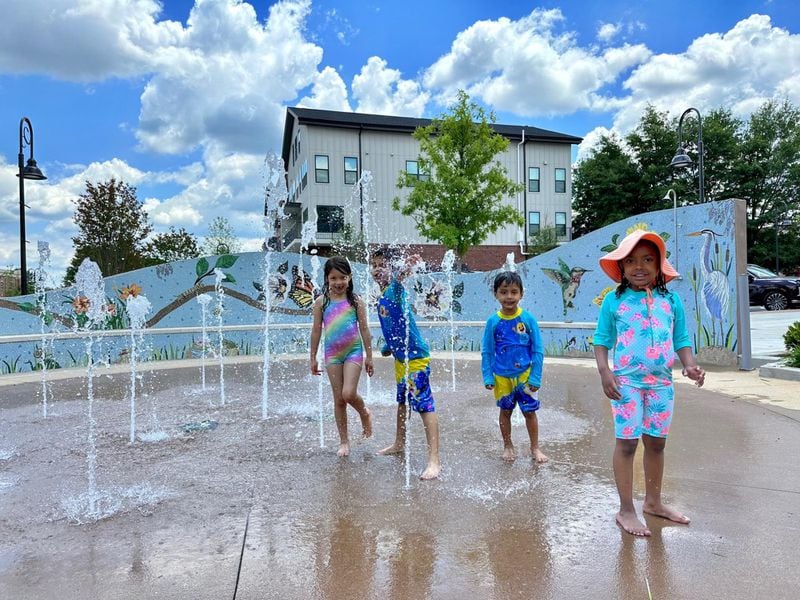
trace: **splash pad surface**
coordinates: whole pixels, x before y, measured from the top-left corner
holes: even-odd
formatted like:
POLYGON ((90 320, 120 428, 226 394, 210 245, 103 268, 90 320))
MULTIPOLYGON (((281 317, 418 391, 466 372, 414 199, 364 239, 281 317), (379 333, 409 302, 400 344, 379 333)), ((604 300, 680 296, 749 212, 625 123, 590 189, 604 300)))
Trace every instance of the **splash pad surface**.
MULTIPOLYGON (((653 538, 640 541, 620 532, 614 523, 616 496, 610 462, 613 440, 608 404, 600 397, 596 372, 578 366, 546 363, 540 420, 541 445, 552 461, 540 467, 530 462, 524 425, 512 428, 519 457, 513 465, 503 464, 496 408, 480 381, 477 355, 457 358, 458 390, 450 390, 450 360, 434 360, 432 380, 440 422, 443 471, 440 481, 405 484, 403 458, 374 455, 393 439, 395 411, 391 361, 378 359, 371 387, 375 437, 353 444, 350 458, 336 458, 336 434, 329 404, 324 412, 325 447, 320 448, 316 379, 306 375, 307 360, 281 358, 271 366, 270 414, 261 420, 261 374, 257 363, 226 363, 226 406, 220 406, 215 369, 207 369, 208 389, 201 390, 198 367, 142 372, 138 397, 138 433, 150 441, 128 442, 127 372, 107 376, 101 367, 94 382, 99 520, 87 519, 81 503, 86 490, 85 381, 79 378, 51 381, 50 415, 45 420, 37 403, 42 387, 36 382, 0 387, 0 598, 30 599, 203 598, 236 598, 647 598, 647 584, 655 598, 790 598, 800 589, 800 574, 784 566, 796 563, 796 513, 800 476, 787 462, 800 451, 799 422, 760 406, 687 386, 678 387, 675 422, 666 453, 665 498, 694 518, 689 528, 650 518, 653 538), (160 427, 151 429, 153 409, 160 427)), ((425 465, 424 435, 419 417, 412 415, 412 472, 419 473, 425 465)), ((641 500, 644 484, 637 456, 636 497, 641 500)), ((351 440, 361 432, 353 411, 349 411, 351 440)))

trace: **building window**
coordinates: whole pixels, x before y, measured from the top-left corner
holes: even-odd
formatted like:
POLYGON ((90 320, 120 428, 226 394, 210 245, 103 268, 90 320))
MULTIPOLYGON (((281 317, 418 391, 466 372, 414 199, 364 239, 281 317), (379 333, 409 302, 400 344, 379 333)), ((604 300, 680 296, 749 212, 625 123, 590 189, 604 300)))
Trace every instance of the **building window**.
POLYGON ((355 184, 358 179, 358 159, 355 157, 344 157, 344 184, 355 184))
POLYGON ((566 237, 567 233, 567 225, 566 212, 555 212, 555 223, 556 235, 559 237, 566 237))
POLYGON ((315 155, 315 183, 329 183, 329 157, 326 155, 315 155))
MULTIPOLYGON (((322 234, 334 234, 342 231, 344 224, 344 208, 340 206, 320 205, 317 208, 317 233, 322 234)), ((324 237, 332 237, 330 236, 321 236, 324 237)))
POLYGON ((406 173, 410 176, 418 180, 423 181, 429 180, 430 174, 420 170, 418 161, 406 161, 406 173))
POLYGON ((555 168, 555 192, 560 193, 566 193, 566 168, 555 168))
POLYGON ((540 212, 529 212, 528 221, 528 234, 532 236, 540 233, 540 212))
POLYGON ((533 192, 540 192, 540 171, 539 167, 530 167, 528 170, 528 191, 533 192))
POLYGON ((304 190, 307 185, 308 177, 308 167, 307 160, 304 160, 300 168, 301 178, 300 193, 304 190))

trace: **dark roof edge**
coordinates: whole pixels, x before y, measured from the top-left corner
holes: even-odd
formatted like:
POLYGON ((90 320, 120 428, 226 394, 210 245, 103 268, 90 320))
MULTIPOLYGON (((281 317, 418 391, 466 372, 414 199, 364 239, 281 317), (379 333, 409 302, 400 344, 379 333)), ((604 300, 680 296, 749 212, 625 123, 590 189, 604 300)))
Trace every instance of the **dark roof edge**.
MULTIPOLYGON (((381 131, 408 133, 413 132, 417 127, 426 126, 432 123, 430 119, 323 110, 297 107, 287 107, 286 128, 284 132, 284 155, 288 150, 288 146, 287 135, 291 136, 290 119, 292 123, 296 120, 303 124, 343 128, 351 128, 381 131)), ((526 140, 555 143, 570 144, 581 144, 583 138, 535 127, 503 124, 490 124, 493 130, 511 140, 521 140, 523 130, 526 140)))

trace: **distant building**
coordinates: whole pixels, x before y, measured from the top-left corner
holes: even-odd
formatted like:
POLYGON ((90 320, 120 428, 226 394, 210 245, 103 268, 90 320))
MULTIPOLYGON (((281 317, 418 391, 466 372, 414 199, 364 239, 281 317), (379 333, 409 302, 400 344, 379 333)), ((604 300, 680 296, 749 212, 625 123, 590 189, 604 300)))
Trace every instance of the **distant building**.
POLYGON ((0 271, 0 297, 6 297, 12 295, 18 295, 21 287, 20 269, 13 270, 5 269, 0 271))
MULTIPOLYGON (((391 200, 408 192, 396 188, 399 172, 405 171, 421 178, 428 176, 418 169, 419 144, 411 135, 417 127, 430 125, 429 119, 364 114, 289 107, 286 114, 282 151, 289 191, 288 218, 281 223, 280 246, 286 251, 300 251, 302 224, 317 217, 315 246, 324 256, 346 224, 356 233, 363 233, 370 244, 380 245, 398 242, 410 244, 430 262, 440 261, 446 249, 418 235, 413 219, 392 209, 391 200), (357 193, 356 184, 364 171, 371 171, 375 191, 367 198, 357 193), (365 220, 369 231, 362 231, 365 220)), ((510 141, 509 148, 495 159, 506 168, 508 178, 525 184, 525 191, 516 197, 504 199, 506 203, 517 208, 524 217, 526 225, 523 230, 513 226, 497 231, 480 246, 467 253, 465 264, 476 270, 496 268, 503 264, 508 253, 513 251, 519 261, 533 237, 545 226, 555 227, 559 242, 571 240, 571 146, 582 142, 581 138, 533 127, 495 124, 491 127, 510 141)))

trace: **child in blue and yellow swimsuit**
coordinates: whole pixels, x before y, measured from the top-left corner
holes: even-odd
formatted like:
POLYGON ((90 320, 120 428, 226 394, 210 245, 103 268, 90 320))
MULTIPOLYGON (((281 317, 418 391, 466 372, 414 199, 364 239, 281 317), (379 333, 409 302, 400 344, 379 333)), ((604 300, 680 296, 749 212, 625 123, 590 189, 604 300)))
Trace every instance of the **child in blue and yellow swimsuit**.
POLYGON ((393 356, 395 360, 395 371, 397 386, 397 421, 395 442, 378 453, 383 455, 400 453, 404 450, 406 435, 407 399, 413 411, 418 412, 423 422, 428 446, 428 463, 420 478, 426 480, 438 478, 440 470, 438 422, 430 385, 429 348, 418 330, 413 313, 409 310, 407 293, 401 282, 420 259, 416 256, 410 256, 402 266, 394 272, 390 263, 391 253, 379 248, 370 257, 371 274, 382 290, 377 311, 385 343, 381 351, 382 356, 393 356))
POLYGON ((664 464, 664 449, 672 418, 674 399, 671 367, 676 353, 684 366, 683 374, 703 386, 705 373, 695 362, 680 297, 667 289, 665 284, 679 275, 667 260, 665 243, 659 235, 651 231, 637 230, 624 238, 617 248, 599 260, 601 269, 619 284, 615 293, 608 293, 603 299, 593 341, 595 355, 604 393, 610 400, 615 426, 616 443, 613 458, 613 468, 620 504, 615 521, 627 532, 636 536, 650 536, 650 529, 638 518, 633 502, 633 464, 639 436, 644 446, 645 499, 642 512, 683 524, 689 524, 689 517, 662 503, 661 492, 664 464), (608 359, 611 348, 614 355, 613 371, 609 368, 608 359))
POLYGON ((537 463, 545 463, 549 458, 539 449, 538 436, 538 419, 536 413, 540 406, 538 391, 541 386, 543 359, 543 348, 537 321, 531 314, 518 306, 523 294, 522 278, 515 272, 505 271, 497 275, 494 282, 494 294, 502 308, 487 320, 482 340, 482 376, 486 388, 494 391, 495 400, 500 409, 499 424, 504 444, 503 459, 509 462, 515 460, 516 455, 511 436, 511 416, 517 404, 524 416, 530 440, 531 454, 537 463))

